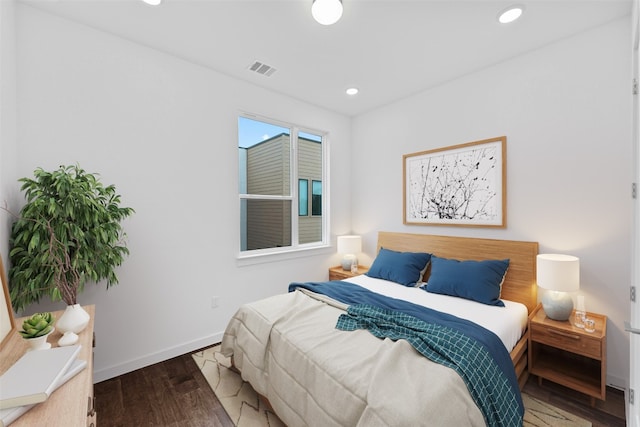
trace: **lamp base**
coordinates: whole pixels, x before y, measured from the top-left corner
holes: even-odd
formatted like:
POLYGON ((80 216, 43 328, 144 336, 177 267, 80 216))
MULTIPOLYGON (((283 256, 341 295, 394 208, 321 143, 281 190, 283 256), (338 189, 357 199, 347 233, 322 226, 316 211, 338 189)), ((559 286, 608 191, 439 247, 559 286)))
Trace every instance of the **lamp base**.
POLYGON ((353 255, 345 255, 342 260, 341 263, 342 269, 345 271, 351 271, 351 267, 353 262, 357 262, 357 258, 353 255))
POLYGON ((568 293, 555 291, 547 290, 542 297, 542 303, 546 316, 554 320, 563 321, 568 320, 571 315, 573 308, 573 302, 571 297, 568 293))

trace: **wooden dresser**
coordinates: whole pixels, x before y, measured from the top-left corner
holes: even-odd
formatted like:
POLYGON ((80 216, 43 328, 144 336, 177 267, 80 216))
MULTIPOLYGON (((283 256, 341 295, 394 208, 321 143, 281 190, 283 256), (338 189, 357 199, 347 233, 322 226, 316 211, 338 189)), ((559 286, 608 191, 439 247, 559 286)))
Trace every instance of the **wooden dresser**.
MULTIPOLYGON (((91 318, 88 327, 80 333, 78 342, 82 347, 77 359, 88 361, 86 368, 51 394, 47 401, 36 405, 11 424, 12 427, 36 426, 59 427, 73 427, 96 426, 96 414, 94 405, 93 382, 93 346, 95 305, 84 306, 91 318)), ((7 340, 0 353, 0 374, 2 374, 26 352, 29 344, 15 331, 7 340)), ((57 329, 47 338, 52 347, 57 347, 57 342, 62 335, 57 329)), ((16 318, 16 326, 19 330, 25 318, 16 318)), ((58 311, 53 313, 58 320, 62 316, 63 311, 58 311)))

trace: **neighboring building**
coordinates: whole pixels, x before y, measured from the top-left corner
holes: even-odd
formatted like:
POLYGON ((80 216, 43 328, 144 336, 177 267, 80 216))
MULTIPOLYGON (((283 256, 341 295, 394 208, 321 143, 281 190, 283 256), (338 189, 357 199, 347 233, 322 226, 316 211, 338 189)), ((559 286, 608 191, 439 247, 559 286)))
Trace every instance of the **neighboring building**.
MULTIPOLYGON (((240 148, 240 191, 246 194, 289 196, 291 191, 290 162, 290 134, 282 133, 248 148, 240 148)), ((321 142, 299 137, 298 142, 298 184, 299 197, 298 216, 299 244, 322 241, 322 147, 321 142)), ((291 200, 255 200, 249 199, 242 205, 241 216, 242 237, 241 250, 251 250, 287 246, 291 246, 291 200)))

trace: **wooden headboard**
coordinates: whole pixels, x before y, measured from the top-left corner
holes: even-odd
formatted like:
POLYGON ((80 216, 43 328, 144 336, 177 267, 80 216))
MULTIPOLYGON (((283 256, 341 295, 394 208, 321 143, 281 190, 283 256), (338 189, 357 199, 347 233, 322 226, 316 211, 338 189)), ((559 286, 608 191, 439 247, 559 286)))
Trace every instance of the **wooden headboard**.
POLYGON ((510 259, 509 267, 502 289, 501 298, 522 303, 527 306, 530 314, 537 304, 536 267, 536 257, 538 253, 538 242, 533 242, 457 237, 388 232, 378 232, 377 252, 381 247, 397 251, 430 253, 440 257, 462 260, 510 259))

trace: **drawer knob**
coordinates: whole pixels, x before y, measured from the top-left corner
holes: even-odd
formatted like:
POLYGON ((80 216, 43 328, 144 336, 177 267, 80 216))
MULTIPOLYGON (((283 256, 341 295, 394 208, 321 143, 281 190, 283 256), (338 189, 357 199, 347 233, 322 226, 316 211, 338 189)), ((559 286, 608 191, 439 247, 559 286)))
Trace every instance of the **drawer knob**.
POLYGON ((94 396, 88 396, 88 406, 87 417, 89 417, 89 418, 94 416, 96 412, 95 401, 96 401, 96 397, 94 396))

